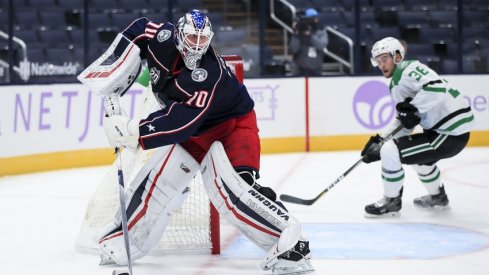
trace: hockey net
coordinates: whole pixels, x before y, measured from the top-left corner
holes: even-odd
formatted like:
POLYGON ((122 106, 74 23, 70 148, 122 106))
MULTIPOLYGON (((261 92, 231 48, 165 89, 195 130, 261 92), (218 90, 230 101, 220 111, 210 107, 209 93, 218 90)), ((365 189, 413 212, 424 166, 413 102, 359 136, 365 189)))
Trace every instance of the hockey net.
MULTIPOLYGON (((197 173, 190 186, 191 192, 183 205, 172 214, 171 220, 157 246, 150 251, 152 255, 180 252, 188 252, 192 253, 207 252, 214 254, 220 254, 219 214, 210 203, 202 183, 201 174, 197 173)), ((97 237, 101 231, 114 217, 119 207, 119 197, 117 174, 117 165, 115 161, 89 201, 76 242, 76 250, 80 252, 98 254, 97 237)), ((143 150, 139 149, 135 155, 127 150, 122 150, 122 165, 126 187, 130 184, 139 171, 150 158, 154 150, 143 150)), ((137 117, 144 117, 158 106, 149 87, 145 92, 143 102, 137 112, 137 117)), ((239 80, 243 82, 243 59, 238 56, 222 56, 227 64, 235 73, 239 80)))

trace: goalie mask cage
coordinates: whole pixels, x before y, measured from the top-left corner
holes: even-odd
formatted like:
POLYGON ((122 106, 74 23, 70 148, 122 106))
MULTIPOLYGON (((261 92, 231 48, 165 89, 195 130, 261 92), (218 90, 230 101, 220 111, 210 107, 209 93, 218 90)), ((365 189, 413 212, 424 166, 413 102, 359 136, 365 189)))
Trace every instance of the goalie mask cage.
MULTIPOLYGON (((160 241, 148 254, 155 255, 178 252, 193 253, 205 253, 220 254, 220 240, 219 215, 217 211, 211 204, 204 189, 200 173, 199 171, 190 184, 191 193, 180 208, 174 211, 170 221, 160 241)), ((117 165, 115 161, 89 201, 76 242, 76 250, 80 252, 98 254, 97 237, 101 231, 114 217, 119 207, 119 198, 117 176, 117 165)), ((150 157, 154 150, 143 150, 139 148, 136 154, 122 150, 122 164, 125 180, 128 186, 150 157)), ((137 112, 138 117, 147 116, 158 104, 149 87, 145 92, 145 97, 137 112)), ((243 83, 243 59, 237 55, 223 56, 227 64, 235 74, 240 82, 243 83)))

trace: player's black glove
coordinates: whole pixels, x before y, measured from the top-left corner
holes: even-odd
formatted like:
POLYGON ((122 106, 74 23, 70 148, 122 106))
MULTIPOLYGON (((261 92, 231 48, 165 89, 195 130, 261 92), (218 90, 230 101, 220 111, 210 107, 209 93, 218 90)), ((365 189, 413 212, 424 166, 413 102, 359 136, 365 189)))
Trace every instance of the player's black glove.
POLYGON ((410 103, 412 99, 412 98, 409 97, 404 100, 406 101, 401 102, 396 105, 396 109, 398 113, 397 118, 404 127, 408 129, 411 129, 420 123, 421 118, 416 114, 418 110, 415 106, 410 103))
POLYGON ((371 136, 361 153, 362 159, 363 162, 368 163, 374 162, 380 160, 380 150, 381 146, 378 146, 381 142, 382 144, 383 138, 379 136, 378 134, 374 136, 371 136))

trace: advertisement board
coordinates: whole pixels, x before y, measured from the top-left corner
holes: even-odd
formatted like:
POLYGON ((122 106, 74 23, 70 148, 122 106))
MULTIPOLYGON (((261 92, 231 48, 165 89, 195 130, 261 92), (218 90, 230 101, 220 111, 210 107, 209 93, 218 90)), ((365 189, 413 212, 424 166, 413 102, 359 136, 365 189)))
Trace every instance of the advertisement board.
MULTIPOLYGON (((66 84, 64 85, 47 85, 5 86, 0 89, 0 149, 0 157, 7 157, 64 151, 89 149, 107 148, 108 144, 102 128, 102 120, 104 113, 102 97, 95 95, 80 84, 66 84)), ((136 83, 122 99, 121 103, 129 116, 133 117, 138 100, 142 100, 143 87, 136 83)))
MULTIPOLYGON (((333 77, 331 78, 310 78, 309 83, 309 97, 311 150, 340 150, 361 148, 370 135, 383 132, 390 123, 396 118, 395 102, 390 98, 389 80, 382 77, 333 77)), ((445 76, 445 78, 452 86, 460 91, 462 96, 472 108, 476 121, 474 130, 469 144, 478 145, 489 145, 489 139, 487 135, 489 128, 489 91, 483 87, 488 79, 488 75, 466 75, 464 76, 445 76)))
MULTIPOLYGON (((262 146, 262 153, 332 150, 356 150, 361 148, 370 135, 382 132, 395 117, 395 106, 389 94, 388 80, 381 77, 317 77, 309 79, 299 77, 291 78, 249 79, 244 82, 254 100, 262 146)), ((81 162, 90 165, 90 157, 103 163, 107 158, 99 158, 100 153, 106 156, 110 149, 102 128, 102 119, 104 114, 102 98, 89 91, 80 84, 0 86, 0 159, 1 175, 23 170, 10 167, 24 165, 29 161, 32 166, 54 162, 53 167, 59 162, 64 162, 65 167, 78 166, 81 162)), ((465 75, 463 76, 446 76, 447 80, 460 91, 472 108, 476 119, 476 125, 468 145, 489 145, 489 91, 484 88, 488 75, 465 75)), ((122 106, 130 117, 134 117, 138 106, 143 99, 144 87, 135 83, 121 100, 122 106)))

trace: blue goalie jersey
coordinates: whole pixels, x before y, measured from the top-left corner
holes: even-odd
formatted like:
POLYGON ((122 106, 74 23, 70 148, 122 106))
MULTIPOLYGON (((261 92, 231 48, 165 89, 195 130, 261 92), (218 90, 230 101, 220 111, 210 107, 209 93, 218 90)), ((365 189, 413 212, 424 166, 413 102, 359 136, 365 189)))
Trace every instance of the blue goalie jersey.
POLYGON ((146 18, 139 18, 133 22, 123 31, 123 35, 134 42, 141 50, 141 58, 146 59, 150 74, 152 90, 164 108, 151 114, 146 118, 140 121, 139 129, 140 133, 140 144, 144 149, 148 149, 175 143, 180 143, 188 139, 192 136, 196 136, 212 128, 229 119, 239 117, 248 113, 253 110, 254 104, 245 86, 241 84, 221 57, 210 47, 201 59, 199 67, 194 70, 187 69, 176 46, 176 27, 169 22, 157 24, 150 21, 146 18))

